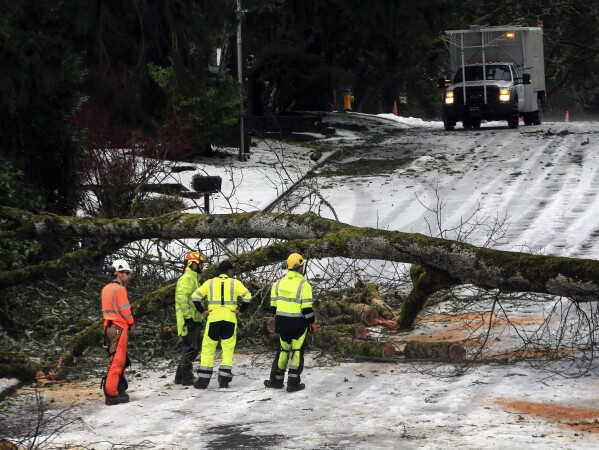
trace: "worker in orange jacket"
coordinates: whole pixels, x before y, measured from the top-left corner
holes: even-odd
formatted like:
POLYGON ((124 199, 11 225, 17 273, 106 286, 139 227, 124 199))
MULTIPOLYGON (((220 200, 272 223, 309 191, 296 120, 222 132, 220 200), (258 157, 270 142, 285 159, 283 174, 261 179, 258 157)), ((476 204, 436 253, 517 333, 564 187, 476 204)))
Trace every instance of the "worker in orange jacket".
POLYGON ((344 107, 344 112, 348 112, 352 111, 352 104, 355 99, 352 93, 350 88, 346 88, 344 91, 343 95, 344 107))
POLYGON ((126 391, 128 384, 126 378, 126 368, 129 364, 127 353, 128 333, 133 331, 135 322, 132 315, 126 287, 130 278, 131 270, 127 262, 121 259, 116 259, 108 270, 114 274, 114 279, 102 289, 102 311, 104 319, 104 345, 109 355, 109 361, 107 373, 102 382, 105 395, 105 405, 115 405, 129 402, 129 397, 126 391))

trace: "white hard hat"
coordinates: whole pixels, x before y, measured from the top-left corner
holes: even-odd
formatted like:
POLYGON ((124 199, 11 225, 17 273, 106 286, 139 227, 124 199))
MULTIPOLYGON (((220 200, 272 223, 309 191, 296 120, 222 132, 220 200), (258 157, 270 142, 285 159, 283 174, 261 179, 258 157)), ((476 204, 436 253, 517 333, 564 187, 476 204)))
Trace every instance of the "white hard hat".
POLYGON ((126 261, 122 259, 116 259, 112 264, 112 268, 113 268, 115 273, 118 272, 131 272, 131 269, 126 261))

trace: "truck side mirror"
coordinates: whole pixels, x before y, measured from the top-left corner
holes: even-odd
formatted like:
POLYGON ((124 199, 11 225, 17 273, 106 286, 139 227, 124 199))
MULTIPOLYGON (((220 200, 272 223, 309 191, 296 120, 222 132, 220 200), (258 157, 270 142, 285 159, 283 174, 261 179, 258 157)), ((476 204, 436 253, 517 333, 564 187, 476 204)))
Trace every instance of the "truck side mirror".
POLYGON ((531 84, 531 78, 530 74, 523 74, 522 79, 522 83, 525 84, 531 84))
POLYGON ((450 86, 451 86, 451 81, 444 78, 439 78, 436 83, 436 87, 442 89, 444 89, 450 86))

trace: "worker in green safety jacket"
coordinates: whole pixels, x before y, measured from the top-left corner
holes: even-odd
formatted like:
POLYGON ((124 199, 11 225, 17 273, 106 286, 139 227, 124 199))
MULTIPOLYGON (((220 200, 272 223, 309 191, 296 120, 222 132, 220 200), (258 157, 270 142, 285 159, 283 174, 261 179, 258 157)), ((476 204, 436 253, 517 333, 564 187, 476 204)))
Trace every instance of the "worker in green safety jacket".
POLYGON ((193 385, 195 379, 193 375, 193 362, 198 356, 201 346, 204 317, 201 310, 197 309, 191 297, 199 285, 198 278, 206 261, 206 257, 197 251, 191 251, 186 253, 184 273, 177 282, 175 298, 175 306, 178 335, 182 337, 183 344, 179 363, 176 370, 174 384, 193 385))
POLYGON ((316 326, 313 308, 312 288, 305 277, 306 260, 299 254, 295 253, 288 256, 287 263, 288 273, 273 285, 271 291, 271 311, 275 316, 275 332, 280 335, 280 345, 273 362, 269 379, 263 382, 266 387, 279 389, 284 387, 284 378, 286 369, 289 363, 287 386, 287 392, 295 392, 305 388, 300 377, 303 370, 305 341, 308 330, 316 331, 316 326))
MULTIPOLYGON (((220 341, 222 352, 222 359, 219 367, 218 376, 219 387, 227 388, 232 378, 232 367, 237 334, 237 318, 249 305, 251 298, 251 294, 241 281, 233 278, 234 266, 230 261, 224 260, 219 265, 220 275, 203 283, 201 287, 192 294, 192 299, 195 304, 201 305, 201 301, 205 299, 207 303, 207 307, 203 314, 207 317, 207 321, 203 341, 198 378, 193 387, 206 390, 212 377, 216 347, 220 341), (238 309, 238 303, 240 299, 242 303, 238 309)), ((203 307, 198 305, 198 309, 203 307)))

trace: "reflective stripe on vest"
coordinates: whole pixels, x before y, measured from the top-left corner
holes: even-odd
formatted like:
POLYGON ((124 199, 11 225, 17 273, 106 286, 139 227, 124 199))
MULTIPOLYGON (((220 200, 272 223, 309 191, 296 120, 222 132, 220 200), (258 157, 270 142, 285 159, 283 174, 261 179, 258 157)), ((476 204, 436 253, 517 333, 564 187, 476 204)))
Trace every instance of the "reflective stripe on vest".
MULTIPOLYGON (((117 310, 115 301, 116 297, 116 292, 119 287, 120 287, 120 283, 116 285, 113 291, 112 298, 112 309, 110 310, 102 310, 102 314, 112 314, 119 315, 119 311, 117 310)), ((125 306, 129 306, 128 304, 125 306)))
POLYGON ((281 280, 279 280, 275 287, 275 299, 277 302, 277 308, 276 315, 280 316, 289 317, 305 317, 301 312, 301 304, 307 301, 311 301, 311 299, 301 299, 301 295, 303 286, 307 280, 301 280, 296 291, 296 297, 285 297, 279 294, 279 288, 281 280), (291 303, 299 305, 300 312, 284 312, 280 311, 279 301, 282 301, 291 303))
POLYGON ((238 301, 234 298, 235 288, 235 279, 229 277, 230 283, 230 300, 225 300, 224 297, 225 288, 224 288, 226 280, 222 280, 221 287, 221 299, 217 301, 214 297, 214 282, 215 278, 210 280, 209 289, 209 296, 208 305, 229 306, 236 306, 238 301))

